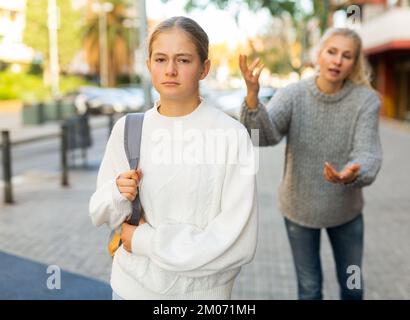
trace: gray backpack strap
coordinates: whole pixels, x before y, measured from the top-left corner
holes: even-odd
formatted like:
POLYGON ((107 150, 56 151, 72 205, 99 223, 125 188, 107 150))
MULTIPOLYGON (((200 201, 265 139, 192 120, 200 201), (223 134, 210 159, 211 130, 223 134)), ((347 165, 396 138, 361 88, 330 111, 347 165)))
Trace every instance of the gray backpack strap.
MULTIPOLYGON (((131 170, 134 169, 136 170, 138 166, 140 158, 140 149, 141 143, 142 129, 144 117, 144 113, 133 113, 127 115, 125 120, 124 137, 124 144, 125 150, 130 167, 131 170)), ((132 203, 132 214, 127 222, 133 225, 138 225, 140 219, 143 211, 141 205, 138 192, 136 197, 132 203)))
POLYGON ((136 169, 139 163, 140 155, 140 147, 141 143, 142 129, 144 117, 144 113, 133 113, 127 115, 125 120, 124 143, 125 150, 130 167, 130 169, 136 169))

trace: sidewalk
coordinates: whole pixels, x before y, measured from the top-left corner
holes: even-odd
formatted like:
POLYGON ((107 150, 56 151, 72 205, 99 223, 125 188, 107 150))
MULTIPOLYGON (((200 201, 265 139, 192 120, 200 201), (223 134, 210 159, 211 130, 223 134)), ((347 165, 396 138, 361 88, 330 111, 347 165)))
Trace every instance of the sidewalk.
MULTIPOLYGON (((10 138, 12 142, 22 141, 36 137, 38 138, 54 134, 58 134, 61 130, 60 126, 61 126, 60 122, 58 121, 47 122, 41 125, 24 125, 22 122, 22 118, 19 113, 8 111, 0 111, 0 130, 10 130, 10 138)), ((108 116, 103 115, 101 116, 90 116, 90 126, 95 127, 108 126, 109 121, 108 116)), ((0 143, 1 146, 1 140, 0 143)))
MULTIPOLYGON (((58 265, 62 270, 109 284, 111 259, 106 252, 106 246, 108 231, 105 227, 95 228, 88 217, 88 201, 94 191, 97 172, 95 167, 92 171, 79 169, 70 172, 71 187, 63 189, 59 185, 59 175, 55 173, 42 173, 26 175, 23 183, 19 185, 16 205, 6 206, 0 202, 0 251, 41 263, 45 276, 47 265, 58 265)), ((365 189, 366 206, 364 211, 365 223, 365 255, 364 259, 365 295, 367 299, 410 299, 410 277, 408 273, 410 265, 410 235, 408 231, 410 206, 409 188, 410 176, 410 130, 400 128, 391 122, 381 122, 381 131, 384 160, 382 169, 376 182, 370 187, 365 189)), ((234 287, 233 299, 296 299, 296 285, 292 260, 282 218, 277 207, 277 188, 281 178, 283 165, 284 142, 278 146, 260 149, 260 170, 258 174, 258 185, 260 214, 259 219, 259 238, 257 252, 253 262, 244 267, 234 287)), ((334 265, 327 237, 322 233, 322 259, 324 279, 324 299, 338 299, 338 288, 334 270, 334 265)), ((3 270, 0 274, 0 283, 7 283, 11 288, 14 284, 3 270)), ((30 285, 34 289, 44 285, 45 279, 37 276, 30 285)), ((91 161, 98 161, 101 157, 101 153, 94 153, 90 150, 91 161)), ((61 288, 72 286, 71 280, 62 278, 61 288)), ((80 297, 82 284, 76 288, 80 297)), ((3 292, 0 287, 0 299, 3 292)), ((21 137, 25 130, 21 129, 21 137)))

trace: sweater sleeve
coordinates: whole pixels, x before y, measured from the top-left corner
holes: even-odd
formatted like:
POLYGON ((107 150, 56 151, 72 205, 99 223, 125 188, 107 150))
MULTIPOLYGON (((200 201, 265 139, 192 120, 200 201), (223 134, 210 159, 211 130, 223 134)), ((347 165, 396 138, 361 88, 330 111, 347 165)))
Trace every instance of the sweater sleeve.
POLYGON ((364 187, 370 185, 375 179, 380 169, 382 161, 382 152, 379 134, 379 118, 380 100, 376 94, 372 93, 363 106, 358 118, 355 130, 352 152, 350 152, 348 165, 355 163, 359 164, 360 168, 358 177, 353 183, 346 185, 353 187, 364 187))
POLYGON ((132 250, 134 254, 144 255, 148 257, 156 264, 163 269, 190 277, 200 277, 239 267, 251 261, 255 253, 257 236, 257 211, 255 175, 255 162, 252 143, 244 127, 242 130, 246 138, 239 143, 239 149, 235 152, 231 152, 230 158, 239 151, 241 160, 234 163, 226 164, 225 176, 223 182, 220 207, 220 212, 202 229, 189 224, 180 223, 159 225, 155 229, 147 223, 137 227, 134 233, 132 241, 132 250))
POLYGON ((278 90, 268 103, 266 107, 260 103, 259 103, 257 108, 253 109, 249 109, 244 101, 241 107, 240 120, 245 126, 250 134, 252 129, 259 130, 259 146, 266 146, 275 145, 281 141, 281 140, 288 132, 290 124, 292 111, 292 91, 288 88, 283 88, 278 90))
POLYGON ((97 185, 96 190, 91 197, 89 204, 89 214, 94 225, 99 226, 106 223, 110 229, 114 229, 120 226, 123 221, 124 221, 131 211, 131 202, 121 195, 116 184, 116 179, 121 172, 129 170, 129 166, 125 153, 123 143, 125 117, 121 117, 114 126, 107 143, 105 153, 99 169, 97 180, 97 185))

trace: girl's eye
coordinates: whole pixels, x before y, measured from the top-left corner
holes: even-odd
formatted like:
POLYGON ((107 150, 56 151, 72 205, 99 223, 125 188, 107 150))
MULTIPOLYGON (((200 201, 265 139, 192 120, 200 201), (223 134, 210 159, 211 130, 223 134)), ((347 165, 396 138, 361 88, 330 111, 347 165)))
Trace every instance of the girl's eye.
POLYGON ((353 58, 349 55, 344 55, 344 59, 345 58, 349 60, 353 58))
POLYGON ((166 60, 163 58, 157 58, 156 57, 155 62, 160 62, 158 63, 163 62, 166 60))
POLYGON ((186 63, 190 63, 190 60, 186 59, 180 59, 177 61, 185 64, 186 63))
POLYGON ((330 49, 329 51, 328 49, 328 53, 332 55, 336 54, 335 50, 330 49))

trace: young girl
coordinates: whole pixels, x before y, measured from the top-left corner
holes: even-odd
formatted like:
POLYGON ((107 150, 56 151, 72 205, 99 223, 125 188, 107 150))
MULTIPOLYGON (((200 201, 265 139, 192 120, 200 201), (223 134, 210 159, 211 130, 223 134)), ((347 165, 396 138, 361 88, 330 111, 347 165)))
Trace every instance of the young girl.
POLYGON ((185 17, 173 17, 159 24, 150 37, 147 65, 155 88, 160 93, 160 99, 145 115, 142 132, 140 165, 137 171, 129 167, 124 148, 124 117, 118 120, 109 139, 97 179, 97 189, 90 199, 90 216, 96 227, 105 223, 112 229, 122 226, 121 236, 123 244, 116 252, 113 261, 111 280, 114 298, 133 299, 229 299, 234 281, 242 265, 251 261, 255 252, 257 233, 257 216, 254 163, 252 143, 246 130, 242 125, 215 108, 206 105, 199 95, 199 81, 205 78, 210 68, 208 56, 208 37, 202 28, 194 21, 185 17), (137 228, 124 222, 131 211, 131 202, 138 192, 145 214, 137 228))
POLYGON ((258 80, 261 70, 258 59, 248 68, 245 56, 240 56, 240 67, 246 82, 248 93, 241 111, 241 120, 248 129, 260 129, 260 146, 276 145, 282 138, 286 137, 285 171, 279 191, 280 209, 285 217, 285 223, 295 264, 298 283, 298 295, 300 299, 322 299, 322 273, 319 253, 321 228, 325 228, 329 237, 334 255, 342 299, 361 299, 363 295, 363 284, 361 271, 363 246, 363 204, 362 187, 369 185, 374 181, 381 165, 382 156, 378 128, 378 118, 380 103, 377 93, 370 88, 368 77, 364 62, 361 40, 354 30, 342 29, 329 29, 322 38, 317 63, 319 71, 315 76, 288 86, 278 91, 266 108, 260 104, 257 97, 259 88, 258 80))

